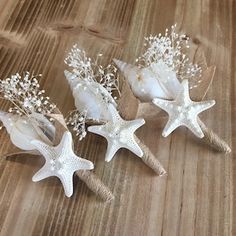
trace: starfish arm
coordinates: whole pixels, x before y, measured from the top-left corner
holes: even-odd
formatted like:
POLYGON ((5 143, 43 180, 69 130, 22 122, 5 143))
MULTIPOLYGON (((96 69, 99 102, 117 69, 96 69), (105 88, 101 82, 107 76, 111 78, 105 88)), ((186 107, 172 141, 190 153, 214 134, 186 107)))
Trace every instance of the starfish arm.
POLYGON ((182 88, 179 91, 177 95, 175 100, 177 104, 188 104, 192 102, 189 96, 189 91, 188 80, 186 79, 184 80, 183 80, 181 84, 182 88))
POLYGON ((153 104, 154 104, 159 107, 165 111, 169 114, 171 112, 172 108, 174 102, 172 101, 170 101, 158 98, 155 98, 152 100, 153 104))
POLYGON ((101 136, 106 137, 106 134, 103 130, 104 125, 98 125, 94 126, 89 126, 88 129, 89 132, 100 135, 101 136))
POLYGON ((94 164, 90 161, 83 158, 81 158, 75 155, 73 158, 72 162, 73 160, 73 162, 74 171, 81 170, 79 169, 84 170, 89 170, 94 169, 94 164))
POLYGON ((70 174, 68 173, 64 174, 58 175, 57 176, 60 180, 63 186, 65 193, 65 194, 67 197, 71 197, 73 193, 73 173, 70 174))
POLYGON ((53 156, 53 147, 49 146, 43 142, 42 142, 38 140, 33 140, 32 139, 31 144, 35 146, 36 150, 38 150, 43 156, 46 160, 51 158, 49 157, 52 156, 53 156))
POLYGON ((111 115, 112 121, 115 123, 122 120, 122 119, 119 114, 119 113, 113 104, 109 104, 108 109, 111 115))
POLYGON ((204 134, 199 124, 198 123, 196 118, 191 121, 188 121, 190 122, 183 125, 185 126, 191 130, 197 137, 202 138, 204 137, 204 134))
POLYGON ((135 119, 137 120, 127 121, 129 123, 127 123, 129 127, 130 132, 132 133, 134 132, 139 128, 145 124, 145 120, 143 119, 135 119))
POLYGON ((120 148, 121 147, 117 144, 113 142, 109 142, 108 140, 107 152, 106 150, 105 160, 106 162, 110 162, 116 153, 120 148))
POLYGON ((210 101, 195 102, 194 101, 193 106, 197 113, 198 114, 210 108, 215 105, 215 100, 208 100, 210 101))
POLYGON ((162 133, 163 137, 166 137, 171 133, 178 127, 181 125, 179 124, 181 123, 177 122, 177 120, 170 117, 169 118, 169 119, 165 127, 164 128, 164 129, 162 133))
POLYGON ((137 143, 133 137, 125 146, 125 148, 129 150, 135 154, 136 155, 140 157, 144 156, 143 155, 143 152, 139 145, 137 143))
POLYGON ((178 103, 182 104, 185 103, 190 103, 191 101, 189 94, 189 87, 188 80, 186 79, 182 81, 181 86, 182 84, 182 89, 180 89, 178 93, 175 101, 178 103))
POLYGON ((181 84, 183 87, 183 93, 185 94, 182 94, 186 97, 189 97, 189 83, 187 79, 186 79, 184 80, 183 80, 181 84))
POLYGON ((68 131, 66 131, 63 135, 61 140, 58 146, 54 148, 58 151, 60 150, 60 154, 67 153, 68 150, 72 150, 72 146, 73 146, 72 142, 73 142, 71 133, 68 131))
POLYGON ((36 173, 32 178, 33 183, 34 182, 37 182, 44 179, 54 175, 52 173, 50 170, 47 169, 49 168, 45 162, 45 165, 37 172, 36 173))

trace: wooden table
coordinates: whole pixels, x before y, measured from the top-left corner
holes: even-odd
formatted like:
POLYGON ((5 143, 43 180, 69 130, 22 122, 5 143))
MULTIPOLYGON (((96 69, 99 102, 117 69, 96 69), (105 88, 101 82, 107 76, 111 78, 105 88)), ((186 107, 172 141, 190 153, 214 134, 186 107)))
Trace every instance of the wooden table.
MULTIPOLYGON (((111 189, 116 197, 112 203, 103 203, 76 177, 74 183, 74 195, 70 198, 65 197, 63 189, 58 179, 52 177, 36 184, 31 181, 32 176, 43 164, 43 158, 24 155, 0 159, 0 236, 26 235, 133 236, 168 236, 191 236, 213 236, 236 235, 235 194, 236 164, 231 155, 225 156, 210 149, 198 141, 187 129, 179 129, 167 138, 160 137, 162 128, 155 122, 149 122, 136 133, 150 148, 160 160, 168 172, 168 177, 159 178, 135 156, 126 150, 119 151, 111 163, 104 163, 106 143, 105 139, 89 134, 86 139, 77 146, 77 153, 95 163, 95 172, 111 189)), ((62 71, 67 67, 63 61, 72 44, 77 43, 88 52, 89 56, 93 57, 98 53, 104 53, 104 63, 108 63, 115 57, 131 63, 141 53, 144 36, 161 32, 176 22, 178 30, 185 32, 204 48, 208 64, 217 66, 215 78, 207 97, 216 99, 217 104, 211 111, 204 114, 203 120, 234 147, 236 142, 236 128, 235 124, 236 114, 235 98, 236 52, 236 1, 230 0, 88 0, 0 0, 0 74, 1 80, 16 72, 27 71, 44 74, 40 82, 51 98, 65 114, 73 108, 73 98, 62 71)), ((2 152, 9 145, 3 132, 0 138, 2 152)), ((7 103, 1 101, 1 109, 7 109, 7 103)))

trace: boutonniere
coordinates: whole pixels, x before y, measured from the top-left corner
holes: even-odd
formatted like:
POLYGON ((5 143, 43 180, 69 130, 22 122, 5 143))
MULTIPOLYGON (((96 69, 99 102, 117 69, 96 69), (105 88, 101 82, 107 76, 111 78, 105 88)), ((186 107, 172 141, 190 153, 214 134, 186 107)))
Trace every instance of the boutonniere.
POLYGON ((55 104, 51 102, 49 97, 45 96, 45 91, 41 89, 37 78, 41 76, 32 76, 27 72, 22 76, 18 74, 13 75, 9 78, 0 81, 0 90, 2 97, 11 103, 12 107, 6 112, 0 111, 0 119, 8 134, 12 145, 6 152, 1 155, 10 156, 15 154, 26 153, 44 156, 45 162, 43 167, 31 178, 35 182, 42 180, 51 176, 55 176, 59 178, 64 188, 66 196, 69 197, 73 195, 73 177, 74 173, 87 184, 89 188, 104 199, 109 201, 113 196, 109 189, 100 181, 96 175, 91 172, 94 167, 92 162, 76 155, 73 146, 73 141, 72 136, 67 127, 63 116, 55 104))
POLYGON ((127 149, 139 157, 140 157, 143 162, 154 170, 160 176, 165 174, 166 172, 158 160, 146 145, 136 136, 135 131, 145 123, 144 119, 125 120, 119 113, 120 101, 122 101, 123 93, 124 92, 119 90, 119 82, 114 65, 109 64, 105 68, 99 63, 98 59, 94 61, 86 55, 86 53, 75 45, 71 50, 65 60, 66 64, 72 68, 72 71, 65 71, 65 75, 71 88, 75 102, 76 110, 72 112, 68 120, 69 123, 80 138, 83 138, 87 131, 94 133, 106 138, 108 144, 105 157, 105 161, 109 162, 113 159, 117 151, 121 148, 127 149), (90 125, 87 130, 83 130, 86 128, 85 123, 90 125))
POLYGON ((145 119, 145 113, 150 118, 151 114, 153 119, 158 119, 163 116, 161 112, 153 112, 153 104, 167 113, 169 117, 162 134, 165 138, 180 126, 185 126, 199 138, 203 140, 217 150, 227 153, 231 152, 229 145, 209 128, 198 116, 202 112, 209 109, 215 104, 214 100, 207 101, 203 100, 211 84, 215 71, 215 66, 208 67, 204 59, 204 55, 201 54, 199 63, 193 63, 190 58, 189 51, 191 52, 190 40, 186 35, 176 33, 176 25, 171 27, 170 31, 167 29, 164 35, 158 35, 145 38, 144 52, 136 61, 135 65, 128 64, 120 60, 114 59, 115 63, 126 79, 134 95, 138 98, 139 102, 137 111, 138 115, 143 114, 145 119))

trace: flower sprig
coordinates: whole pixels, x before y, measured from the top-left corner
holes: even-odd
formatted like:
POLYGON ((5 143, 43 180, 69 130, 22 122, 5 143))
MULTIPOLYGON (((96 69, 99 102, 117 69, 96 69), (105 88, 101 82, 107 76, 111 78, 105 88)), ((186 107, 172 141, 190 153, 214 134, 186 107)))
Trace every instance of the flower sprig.
POLYGON ((4 80, 0 80, 0 93, 3 99, 10 101, 14 105, 8 109, 10 113, 29 116, 34 113, 40 113, 43 115, 49 114, 56 108, 55 104, 51 103, 49 97, 45 96, 45 90, 40 90, 40 86, 38 80, 42 75, 32 76, 27 72, 22 76, 18 73, 12 75, 4 80))
POLYGON ((87 133, 86 128, 86 116, 87 112, 86 111, 82 112, 79 112, 78 110, 74 110, 69 113, 67 118, 66 119, 66 124, 73 127, 72 129, 75 133, 75 135, 79 137, 79 140, 81 140, 85 137, 87 133))
MULTIPOLYGON (((108 66, 104 68, 104 67, 100 65, 99 68, 99 82, 112 96, 113 92, 113 91, 117 91, 119 96, 120 96, 119 83, 118 75, 117 73, 117 69, 113 64, 109 64, 108 66)), ((113 97, 116 101, 117 97, 117 96, 113 96, 113 97)))
MULTIPOLYGON (((117 95, 120 96, 119 85, 119 79, 117 69, 113 64, 109 64, 106 66, 101 65, 102 54, 98 54, 95 60, 93 60, 87 56, 85 51, 79 48, 77 44, 75 44, 70 51, 64 61, 68 66, 73 68, 73 72, 77 77, 77 78, 87 82, 87 85, 94 88, 100 99, 102 99, 106 104, 113 103, 112 99, 117 100, 117 95)), ((86 135, 86 111, 81 111, 75 110, 70 112, 67 118, 67 124, 72 127, 72 129, 81 141, 86 135)))
POLYGON ((149 67, 153 63, 157 63, 160 61, 165 63, 170 69, 176 73, 177 78, 181 81, 185 79, 190 80, 191 84, 195 84, 191 87, 196 87, 201 81, 201 75, 202 71, 201 67, 196 64, 191 63, 189 58, 185 52, 189 47, 189 38, 184 34, 180 34, 176 33, 176 24, 172 26, 170 32, 167 28, 164 35, 161 34, 154 36, 145 37, 144 52, 140 57, 136 59, 136 63, 137 63, 139 67, 149 67))
MULTIPOLYGON (((94 81, 99 83, 109 92, 112 97, 115 91, 120 95, 119 86, 119 81, 118 76, 117 69, 114 65, 110 64, 109 64, 105 67, 100 64, 100 60, 103 55, 102 54, 98 54, 96 60, 94 61, 89 57, 87 56, 85 51, 79 48, 77 44, 75 44, 70 51, 64 61, 67 65, 73 68, 73 73, 74 73, 79 77, 77 78, 90 81, 94 81)), ((113 99, 117 99, 116 95, 113 99)))

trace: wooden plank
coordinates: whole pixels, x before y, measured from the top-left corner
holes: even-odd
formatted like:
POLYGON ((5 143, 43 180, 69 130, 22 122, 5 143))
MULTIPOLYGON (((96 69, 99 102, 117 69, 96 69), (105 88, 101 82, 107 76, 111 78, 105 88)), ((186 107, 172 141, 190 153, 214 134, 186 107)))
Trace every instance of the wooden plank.
MULTIPOLYGON (((213 84, 206 97, 216 99, 217 104, 211 111, 204 114, 202 119, 220 135, 232 144, 233 154, 226 157, 207 148, 185 129, 177 129, 168 139, 160 136, 164 124, 150 121, 136 133, 159 159, 168 172, 168 177, 158 178, 134 154, 122 149, 110 163, 104 162, 106 144, 105 140, 90 133, 83 142, 76 142, 76 152, 95 163, 95 172, 111 189, 116 197, 113 202, 105 204, 93 195, 82 182, 75 178, 74 195, 69 199, 64 196, 63 188, 56 178, 50 178, 35 184, 30 179, 43 163, 43 158, 23 155, 0 160, 0 235, 77 235, 126 236, 130 235, 171 236, 210 235, 219 236, 236 234, 235 209, 235 161, 231 158, 234 154, 236 126, 233 124, 236 117, 235 95, 236 57, 235 38, 236 12, 236 2, 231 0, 220 1, 208 0, 200 1, 188 0, 65 0, 41 1, 27 0, 0 0, 0 75, 2 79, 16 72, 27 71, 44 74, 40 83, 65 114, 74 107, 71 93, 62 71, 67 68, 63 61, 72 44, 78 43, 92 58, 98 53, 104 53, 103 63, 109 63, 113 57, 132 63, 141 54, 144 36, 161 32, 176 22, 180 31, 185 32, 195 40, 205 51, 208 64, 217 66, 213 84)), ((0 152, 8 148, 9 144, 4 133, 0 133, 0 152)), ((7 102, 0 101, 1 108, 6 110, 8 106, 7 102)))

